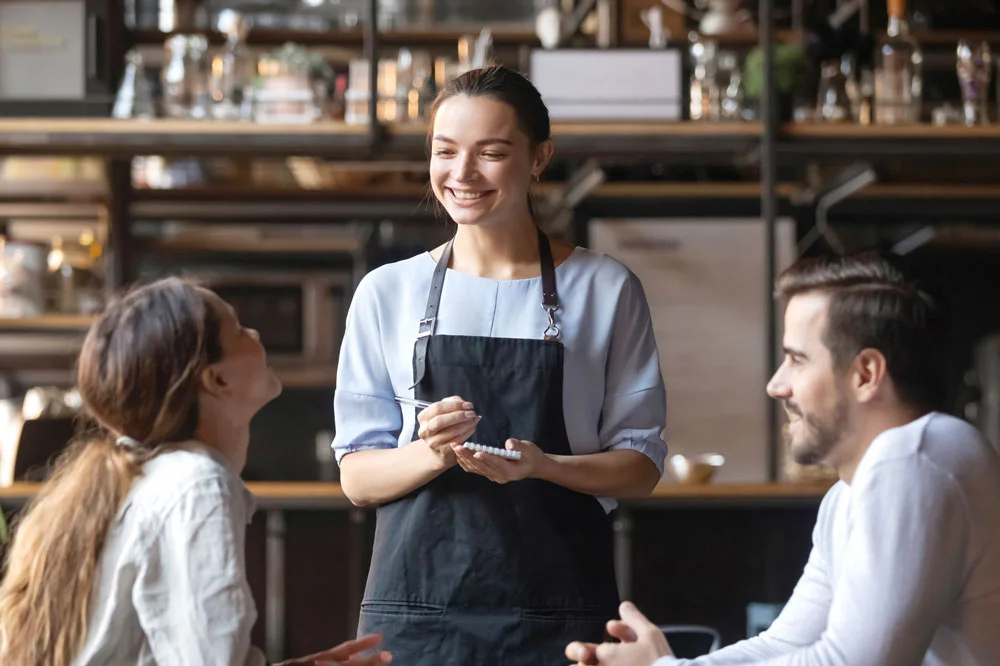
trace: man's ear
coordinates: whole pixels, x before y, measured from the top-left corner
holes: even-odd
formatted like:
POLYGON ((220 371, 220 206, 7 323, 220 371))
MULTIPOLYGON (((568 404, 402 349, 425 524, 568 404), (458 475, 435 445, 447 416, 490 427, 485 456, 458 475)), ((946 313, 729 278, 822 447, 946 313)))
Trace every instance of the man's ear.
POLYGON ((200 381, 202 389, 210 395, 217 396, 225 393, 228 389, 228 384, 218 364, 212 364, 205 368, 201 373, 200 381))
POLYGON ((887 364, 884 355, 876 349, 865 348, 855 358, 853 364, 852 383, 858 402, 867 403, 874 399, 887 377, 887 364))

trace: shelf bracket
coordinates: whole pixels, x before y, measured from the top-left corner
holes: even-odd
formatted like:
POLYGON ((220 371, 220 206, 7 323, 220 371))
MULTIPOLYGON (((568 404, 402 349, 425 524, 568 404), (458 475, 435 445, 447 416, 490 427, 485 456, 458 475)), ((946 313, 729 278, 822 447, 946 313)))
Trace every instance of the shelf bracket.
POLYGON ((833 251, 839 254, 845 254, 845 247, 828 223, 828 213, 831 207, 848 198, 878 179, 872 165, 860 163, 847 167, 825 185, 803 192, 805 201, 815 201, 815 223, 798 244, 798 255, 802 256, 819 238, 825 239, 833 251))
POLYGON ((540 204, 539 217, 539 223, 543 230, 549 233, 558 233, 566 230, 570 226, 574 208, 596 188, 606 181, 606 175, 601 166, 600 162, 595 158, 590 158, 573 173, 564 185, 551 194, 540 204))
POLYGON ((386 129, 378 119, 378 101, 379 97, 378 82, 379 43, 378 26, 378 0, 366 0, 365 6, 364 41, 364 55, 368 62, 368 86, 369 156, 374 159, 385 145, 386 135, 386 129))
POLYGON ((559 42, 557 48, 562 48, 566 46, 571 39, 579 33, 587 16, 596 6, 598 0, 580 0, 575 6, 571 12, 564 14, 561 26, 559 42))

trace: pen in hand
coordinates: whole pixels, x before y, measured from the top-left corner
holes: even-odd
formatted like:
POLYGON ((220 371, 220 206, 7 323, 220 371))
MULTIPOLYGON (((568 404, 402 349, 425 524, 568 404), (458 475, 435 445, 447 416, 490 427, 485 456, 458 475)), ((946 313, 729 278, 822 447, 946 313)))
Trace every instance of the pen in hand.
MULTIPOLYGON (((501 447, 494 447, 488 446, 474 442, 465 442, 462 447, 475 451, 479 451, 487 453, 511 460, 520 460, 522 454, 518 451, 510 451, 501 447)), ((432 405, 432 403, 424 401, 396 396, 395 401, 399 404, 424 409, 432 405)))

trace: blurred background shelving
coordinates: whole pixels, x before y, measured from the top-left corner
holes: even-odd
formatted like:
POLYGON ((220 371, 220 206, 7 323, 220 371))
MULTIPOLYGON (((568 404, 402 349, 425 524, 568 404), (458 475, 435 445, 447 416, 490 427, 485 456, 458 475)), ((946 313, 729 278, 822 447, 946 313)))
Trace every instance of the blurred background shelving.
MULTIPOLYGON (((802 470, 784 461, 779 417, 761 389, 775 364, 781 313, 771 299, 772 276, 799 255, 878 248, 895 251, 952 300, 957 320, 951 349, 950 410, 979 424, 995 442, 1000 406, 1000 116, 995 56, 985 57, 982 44, 1000 48, 1000 10, 985 0, 910 0, 905 18, 919 50, 918 101, 909 103, 912 122, 887 124, 879 121, 874 79, 885 68, 876 54, 892 42, 886 4, 875 0, 0 0, 0 409, 8 425, 46 418, 73 421, 73 358, 94 315, 107 299, 130 284, 172 272, 198 277, 230 299, 247 323, 260 329, 286 391, 254 421, 246 479, 294 497, 252 525, 248 560, 255 593, 266 608, 255 630, 274 658, 318 650, 350 634, 363 581, 372 517, 331 499, 337 475, 329 444, 340 337, 354 286, 370 269, 433 248, 451 231, 433 205, 427 186, 427 108, 441 85, 487 56, 527 73, 552 107, 556 159, 534 190, 541 223, 550 233, 620 258, 643 279, 653 316, 672 408, 666 436, 674 453, 723 452, 727 459, 712 487, 679 487, 669 475, 650 501, 630 504, 616 515, 620 582, 661 620, 719 625, 727 642, 747 634, 746 603, 779 603, 787 596, 807 553, 811 523, 825 483, 820 470, 802 470), (957 45, 969 45, 968 71, 979 77, 976 121, 966 124, 957 45), (284 525, 286 562, 262 557, 284 525), (287 594, 267 594, 268 581, 286 575, 287 594), (666 43, 651 46, 647 21, 657 21, 666 43), (24 401, 46 405, 25 419, 24 401), (600 93, 617 94, 613 105, 599 107, 600 93), (789 483, 818 474, 820 485, 789 483)), ((23 451, 48 451, 52 433, 20 438, 23 451)), ((34 478, 43 468, 19 469, 17 479, 34 478)))

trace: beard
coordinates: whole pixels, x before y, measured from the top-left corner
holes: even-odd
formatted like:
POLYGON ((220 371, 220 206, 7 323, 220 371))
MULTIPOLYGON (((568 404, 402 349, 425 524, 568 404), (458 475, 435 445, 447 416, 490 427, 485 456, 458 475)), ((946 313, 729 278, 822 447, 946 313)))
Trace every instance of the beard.
POLYGON ((826 414, 811 413, 803 414, 796 405, 785 402, 786 411, 799 417, 798 434, 793 436, 790 431, 790 424, 786 424, 783 428, 787 447, 793 460, 800 465, 815 465, 824 462, 831 452, 842 439, 847 426, 848 408, 846 400, 839 398, 833 408, 826 414))

